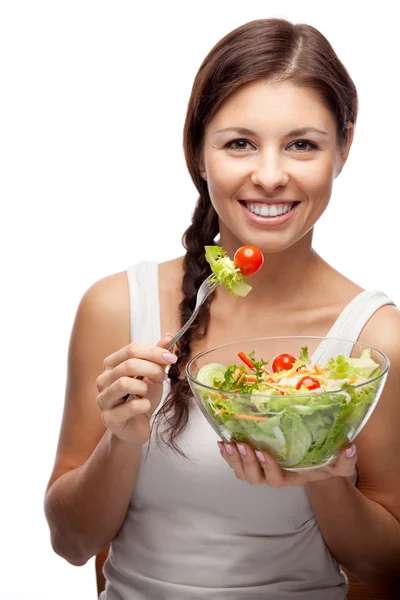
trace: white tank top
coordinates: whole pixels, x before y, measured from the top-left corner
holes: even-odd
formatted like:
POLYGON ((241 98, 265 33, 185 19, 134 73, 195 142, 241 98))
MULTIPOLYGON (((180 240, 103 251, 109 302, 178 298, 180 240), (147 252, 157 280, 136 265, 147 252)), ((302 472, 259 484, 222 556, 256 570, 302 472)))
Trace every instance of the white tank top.
MULTIPOLYGON (((137 481, 122 528, 112 543, 110 553, 104 567, 107 588, 100 596, 101 600, 295 600, 343 600, 348 590, 346 577, 324 543, 314 514, 303 486, 274 489, 267 486, 254 486, 238 480, 220 455, 217 445, 218 437, 201 413, 193 398, 188 424, 177 442, 190 461, 162 445, 160 449, 152 439, 147 457, 147 443, 143 448, 137 481)), ((155 345, 161 337, 157 263, 143 262, 128 268, 127 273, 129 281, 131 341, 155 345)), ((343 311, 327 335, 356 341, 363 327, 377 309, 393 302, 381 291, 365 291, 356 296, 343 311)), ((319 347, 314 356, 322 364, 331 356, 350 349, 343 346, 324 346, 319 347)), ((171 388, 167 380, 161 404, 171 388)))

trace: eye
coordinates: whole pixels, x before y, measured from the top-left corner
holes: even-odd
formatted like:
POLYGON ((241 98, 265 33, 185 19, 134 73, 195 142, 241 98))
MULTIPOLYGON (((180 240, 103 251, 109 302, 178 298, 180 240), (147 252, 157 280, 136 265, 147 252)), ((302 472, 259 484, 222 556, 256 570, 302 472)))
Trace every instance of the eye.
POLYGON ((296 152, 301 153, 315 150, 319 147, 314 143, 307 140, 297 140, 292 143, 289 147, 291 146, 295 147, 296 152))
POLYGON ((231 141, 224 146, 227 148, 229 148, 234 150, 243 151, 250 149, 254 149, 254 146, 248 140, 244 139, 236 139, 231 141))

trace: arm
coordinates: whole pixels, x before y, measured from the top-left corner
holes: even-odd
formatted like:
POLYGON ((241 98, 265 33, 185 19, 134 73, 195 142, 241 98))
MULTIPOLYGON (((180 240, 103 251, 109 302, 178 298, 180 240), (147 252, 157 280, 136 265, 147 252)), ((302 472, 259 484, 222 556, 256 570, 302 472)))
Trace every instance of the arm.
POLYGON ((101 420, 101 413, 96 403, 97 394, 96 379, 102 373, 104 358, 129 343, 129 299, 125 273, 119 273, 98 282, 87 291, 80 303, 72 332, 69 351, 65 406, 55 464, 47 489, 45 501, 45 510, 51 533, 51 537, 54 550, 73 564, 82 565, 116 535, 124 519, 136 478, 140 455, 141 447, 119 439, 106 429, 101 420))
POLYGON ((357 448, 359 477, 356 489, 346 478, 336 477, 306 484, 306 491, 317 518, 324 539, 335 558, 362 581, 371 585, 390 585, 400 577, 400 437, 398 432, 400 420, 400 313, 396 308, 389 306, 381 309, 374 315, 363 330, 360 341, 382 350, 390 357, 391 365, 385 388, 374 412, 367 424, 355 441, 357 448))

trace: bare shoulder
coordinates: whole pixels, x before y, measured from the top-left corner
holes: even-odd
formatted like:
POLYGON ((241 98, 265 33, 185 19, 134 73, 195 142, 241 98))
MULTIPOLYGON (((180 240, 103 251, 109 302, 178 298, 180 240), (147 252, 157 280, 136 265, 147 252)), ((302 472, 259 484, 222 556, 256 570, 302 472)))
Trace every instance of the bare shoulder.
POLYGON ((398 434, 398 425, 400 417, 400 312, 394 305, 386 305, 379 309, 371 318, 365 326, 360 337, 359 341, 384 352, 390 360, 390 368, 384 389, 373 414, 364 428, 355 441, 359 457, 358 461, 359 475, 358 487, 367 496, 383 505, 400 519, 400 508, 397 501, 400 493, 400 481, 398 477, 400 470, 400 438, 398 434))
POLYGON ((359 339, 361 343, 369 344, 389 354, 396 353, 400 356, 400 346, 399 342, 400 328, 400 311, 395 305, 385 305, 376 311, 364 327, 359 339))
POLYGON ((130 339, 129 314, 129 292, 126 272, 120 272, 105 277, 93 283, 84 294, 78 307, 71 335, 69 353, 69 374, 73 375, 81 365, 86 365, 93 361, 97 365, 102 355, 103 359, 108 355, 129 343, 130 339))
POLYGON ((80 302, 77 312, 75 324, 91 327, 93 325, 101 326, 98 333, 103 332, 111 342, 115 339, 115 343, 122 341, 129 343, 129 292, 127 274, 123 271, 105 277, 93 283, 84 294, 80 302), (111 339, 108 337, 111 332, 111 339))

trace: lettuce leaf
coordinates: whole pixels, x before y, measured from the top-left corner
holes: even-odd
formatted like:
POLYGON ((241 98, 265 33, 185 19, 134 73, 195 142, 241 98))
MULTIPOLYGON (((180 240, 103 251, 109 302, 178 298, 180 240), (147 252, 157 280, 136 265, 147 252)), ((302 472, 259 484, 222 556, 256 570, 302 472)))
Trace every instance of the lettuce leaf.
POLYGON ((214 276, 213 281, 222 285, 228 289, 231 294, 244 297, 250 292, 252 288, 248 283, 234 263, 228 256, 225 250, 219 246, 205 246, 205 257, 210 266, 214 276))
POLYGON ((300 352, 299 360, 302 361, 307 364, 309 363, 310 359, 309 360, 308 346, 305 346, 301 348, 301 354, 300 352))
POLYGON ((349 358, 342 354, 336 357, 336 359, 331 358, 328 362, 329 378, 336 379, 354 378, 358 376, 369 378, 373 372, 380 366, 371 358, 371 349, 368 348, 363 350, 359 358, 349 358))
POLYGON ((312 435, 309 428, 306 425, 301 417, 295 412, 286 411, 282 416, 281 421, 281 429, 286 441, 287 449, 286 456, 282 462, 282 466, 288 466, 295 465, 302 461, 306 455, 312 442, 312 435))

